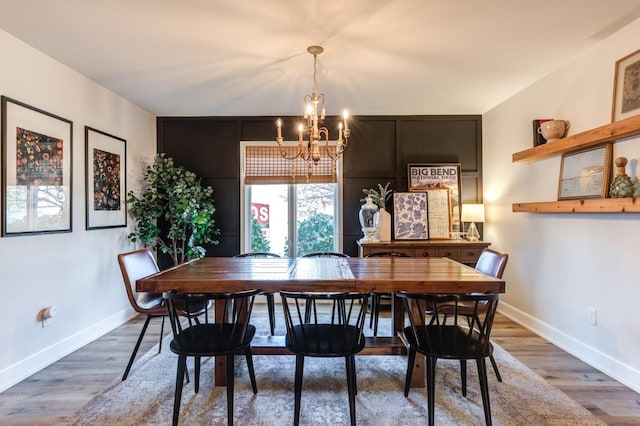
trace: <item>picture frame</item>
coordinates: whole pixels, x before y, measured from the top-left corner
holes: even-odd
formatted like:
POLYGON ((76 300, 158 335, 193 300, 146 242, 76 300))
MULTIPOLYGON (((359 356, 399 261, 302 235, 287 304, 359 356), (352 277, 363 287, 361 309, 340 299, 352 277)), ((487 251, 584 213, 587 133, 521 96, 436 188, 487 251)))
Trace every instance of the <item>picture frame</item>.
POLYGON ((424 240, 429 239, 429 231, 427 204, 427 192, 395 192, 393 195, 393 202, 394 212, 393 216, 394 222, 394 239, 399 240, 424 240))
POLYGON ((408 177, 408 188, 410 192, 424 191, 435 188, 446 188, 450 190, 451 230, 462 230, 460 219, 461 215, 462 198, 461 189, 461 163, 411 163, 407 165, 408 177))
POLYGON ((640 114, 640 49, 616 61, 615 68, 612 112, 611 121, 615 122, 635 115, 640 114))
POLYGON ((85 175, 86 229, 90 230, 121 227, 126 227, 127 223, 126 196, 126 140, 94 128, 85 125, 85 175))
POLYGON ((428 227, 428 231, 429 239, 451 239, 452 235, 451 210, 451 191, 447 188, 434 188, 426 191, 427 197, 428 227))
POLYGON ((3 95, 0 99, 2 107, 2 127, 1 134, 2 156, 2 236, 14 236, 38 234, 72 232, 72 173, 73 125, 72 121, 3 95))
POLYGON ((608 193, 609 186, 611 179, 611 174, 612 166, 611 162, 612 152, 612 143, 607 143, 601 145, 567 153, 562 155, 559 181, 558 196, 558 200, 580 199, 591 198, 606 198, 608 193))

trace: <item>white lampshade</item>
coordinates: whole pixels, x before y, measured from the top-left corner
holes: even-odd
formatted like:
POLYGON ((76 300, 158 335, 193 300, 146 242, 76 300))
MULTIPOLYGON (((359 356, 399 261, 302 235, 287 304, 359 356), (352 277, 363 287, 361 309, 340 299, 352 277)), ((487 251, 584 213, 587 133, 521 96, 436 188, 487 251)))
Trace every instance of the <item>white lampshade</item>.
POLYGON ((485 222, 484 205, 482 204, 463 204, 462 208, 461 219, 464 222, 485 222))

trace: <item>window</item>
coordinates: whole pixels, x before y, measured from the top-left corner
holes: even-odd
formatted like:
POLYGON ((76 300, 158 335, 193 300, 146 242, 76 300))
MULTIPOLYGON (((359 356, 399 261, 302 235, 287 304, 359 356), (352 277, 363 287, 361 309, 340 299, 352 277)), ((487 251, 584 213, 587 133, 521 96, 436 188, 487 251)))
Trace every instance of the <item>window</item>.
POLYGON ((283 159, 275 142, 242 142, 241 147, 241 251, 246 252, 252 251, 271 252, 286 256, 299 256, 316 251, 342 251, 340 227, 340 208, 341 190, 340 175, 341 161, 334 168, 333 161, 326 160, 317 166, 313 166, 313 175, 307 180, 305 166, 302 161, 292 165, 290 160, 283 159))

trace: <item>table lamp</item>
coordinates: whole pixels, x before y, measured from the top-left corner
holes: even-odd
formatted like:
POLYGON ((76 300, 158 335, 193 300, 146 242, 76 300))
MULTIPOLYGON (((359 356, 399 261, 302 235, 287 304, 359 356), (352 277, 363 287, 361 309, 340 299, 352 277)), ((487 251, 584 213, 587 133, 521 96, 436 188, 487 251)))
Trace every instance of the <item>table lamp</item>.
POLYGON ((467 232, 467 239, 470 241, 478 241, 480 238, 479 232, 474 222, 485 222, 484 208, 484 204, 463 204, 462 208, 461 219, 462 222, 470 222, 467 232))

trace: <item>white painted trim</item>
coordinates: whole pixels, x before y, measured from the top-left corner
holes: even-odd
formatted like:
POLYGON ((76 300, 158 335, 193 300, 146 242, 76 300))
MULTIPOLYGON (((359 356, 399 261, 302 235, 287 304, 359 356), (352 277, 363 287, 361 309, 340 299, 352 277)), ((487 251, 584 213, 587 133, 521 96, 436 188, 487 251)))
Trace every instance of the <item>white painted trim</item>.
POLYGON ((37 352, 30 356, 15 363, 0 371, 0 392, 4 391, 41 370, 100 337, 125 323, 137 315, 132 309, 127 308, 110 316, 99 322, 95 323, 79 332, 37 352))
POLYGON ((508 318, 512 320, 586 363, 635 391, 640 393, 640 372, 631 367, 588 345, 554 327, 506 303, 500 302, 499 312, 508 318))

